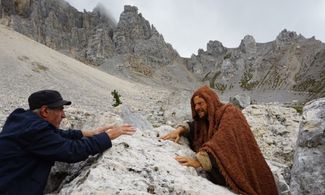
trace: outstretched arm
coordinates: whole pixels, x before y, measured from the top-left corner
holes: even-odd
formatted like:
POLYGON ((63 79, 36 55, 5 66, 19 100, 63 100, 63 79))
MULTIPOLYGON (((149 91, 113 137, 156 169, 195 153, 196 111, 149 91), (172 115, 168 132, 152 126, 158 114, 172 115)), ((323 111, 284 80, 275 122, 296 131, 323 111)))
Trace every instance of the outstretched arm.
MULTIPOLYGON (((103 132, 97 134, 90 137, 85 137, 78 139, 72 139, 66 138, 56 132, 56 129, 50 129, 46 126, 38 132, 30 135, 26 139, 26 150, 33 154, 45 159, 56 161, 70 162, 78 162, 86 159, 89 155, 93 155, 104 151, 112 146, 111 140, 115 139, 122 135, 132 135, 136 130, 133 126, 128 124, 125 124, 120 126, 109 129, 103 132)), ((81 131, 78 131, 81 137, 81 131)))
POLYGON ((188 131, 189 133, 189 127, 188 123, 185 122, 181 124, 176 127, 176 129, 175 129, 169 133, 165 135, 160 137, 161 139, 166 140, 171 140, 177 143, 179 142, 181 136, 187 133, 188 131))
POLYGON ((198 160, 182 156, 176 156, 175 158, 181 165, 186 166, 190 166, 196 168, 202 167, 201 163, 198 160))
POLYGON ((123 124, 123 125, 111 128, 106 131, 105 131, 110 138, 112 140, 117 138, 122 135, 132 135, 134 134, 136 130, 132 125, 128 124, 123 124))
POLYGON ((122 135, 132 135, 136 130, 132 125, 128 124, 124 124, 120 126, 118 126, 108 125, 97 128, 93 130, 83 130, 82 133, 84 137, 91 137, 95 135, 99 134, 105 131, 110 138, 110 139, 114 139, 122 135))
POLYGON ((97 134, 107 131, 107 130, 112 128, 115 126, 111 125, 104 125, 106 126, 99 127, 95 129, 91 130, 82 130, 82 135, 85 137, 91 137, 97 134))

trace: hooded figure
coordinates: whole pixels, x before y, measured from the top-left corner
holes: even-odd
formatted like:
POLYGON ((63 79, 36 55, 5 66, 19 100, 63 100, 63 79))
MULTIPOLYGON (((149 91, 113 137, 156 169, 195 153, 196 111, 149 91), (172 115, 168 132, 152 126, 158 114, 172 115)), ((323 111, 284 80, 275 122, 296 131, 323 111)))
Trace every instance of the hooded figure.
POLYGON ((184 130, 183 133, 188 132, 191 147, 197 154, 196 156, 198 160, 192 160, 185 157, 175 157, 183 165, 197 167, 202 167, 209 172, 212 181, 217 184, 221 185, 225 185, 231 188, 236 193, 253 195, 257 194, 262 195, 273 195, 278 194, 273 175, 264 158, 260 150, 252 132, 244 116, 241 111, 231 104, 225 104, 221 103, 216 93, 207 86, 204 86, 195 91, 191 99, 192 116, 193 121, 188 123, 189 132, 184 130))

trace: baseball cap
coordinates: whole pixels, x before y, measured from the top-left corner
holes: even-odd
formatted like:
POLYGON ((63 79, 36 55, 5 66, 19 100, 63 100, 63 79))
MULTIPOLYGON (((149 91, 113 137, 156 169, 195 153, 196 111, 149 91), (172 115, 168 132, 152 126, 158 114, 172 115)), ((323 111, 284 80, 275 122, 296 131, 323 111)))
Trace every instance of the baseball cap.
POLYGON ((71 105, 71 101, 68 101, 64 100, 59 92, 54 90, 43 90, 32 93, 29 97, 28 100, 30 110, 32 110, 37 109, 44 105, 48 106, 50 108, 56 108, 60 107, 64 105, 71 105))

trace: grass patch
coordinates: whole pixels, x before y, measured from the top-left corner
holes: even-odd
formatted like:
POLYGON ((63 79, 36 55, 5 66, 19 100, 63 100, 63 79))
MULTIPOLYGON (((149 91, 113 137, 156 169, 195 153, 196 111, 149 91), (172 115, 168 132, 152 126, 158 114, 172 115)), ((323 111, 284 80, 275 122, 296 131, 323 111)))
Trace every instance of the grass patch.
POLYGON ((38 62, 32 62, 33 67, 32 70, 33 71, 39 73, 42 71, 46 71, 50 69, 49 68, 45 66, 38 62))
POLYGON ((238 83, 240 83, 240 87, 247 90, 251 90, 252 89, 258 85, 258 81, 252 82, 249 81, 252 79, 253 75, 251 72, 247 71, 245 72, 244 73, 240 82, 238 83))
POLYGON ((231 58, 231 53, 227 53, 224 57, 223 59, 225 60, 231 58))
POLYGON ((310 78, 307 79, 301 82, 300 83, 293 86, 293 90, 297 91, 301 91, 313 93, 319 93, 323 90, 325 86, 324 85, 321 81, 318 81, 314 79, 310 78))
POLYGON ((222 83, 217 83, 219 82, 215 83, 214 88, 218 90, 222 93, 227 89, 227 85, 222 83))
POLYGON ((304 104, 302 103, 295 103, 292 105, 292 109, 293 108, 300 114, 304 113, 303 112, 303 108, 304 104))

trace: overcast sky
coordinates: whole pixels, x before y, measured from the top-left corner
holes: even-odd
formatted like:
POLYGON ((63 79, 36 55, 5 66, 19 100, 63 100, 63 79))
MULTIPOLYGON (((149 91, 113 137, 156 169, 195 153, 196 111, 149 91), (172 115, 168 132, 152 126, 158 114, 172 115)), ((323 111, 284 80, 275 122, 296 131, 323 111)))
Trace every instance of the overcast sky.
POLYGON ((163 36, 166 42, 170 42, 182 57, 190 57, 193 53, 197 54, 197 50, 201 48, 206 50, 206 45, 209 40, 218 40, 226 47, 230 48, 239 46, 240 42, 245 35, 251 35, 255 38, 256 42, 264 43, 274 40, 279 33, 284 29, 297 32, 307 38, 314 36, 319 40, 325 43, 325 0, 65 0, 80 11, 84 10, 91 11, 99 3, 105 6, 112 16, 118 21, 120 14, 123 10, 125 5, 134 5, 138 7, 138 12, 142 13, 143 17, 156 27, 156 28, 163 36))

